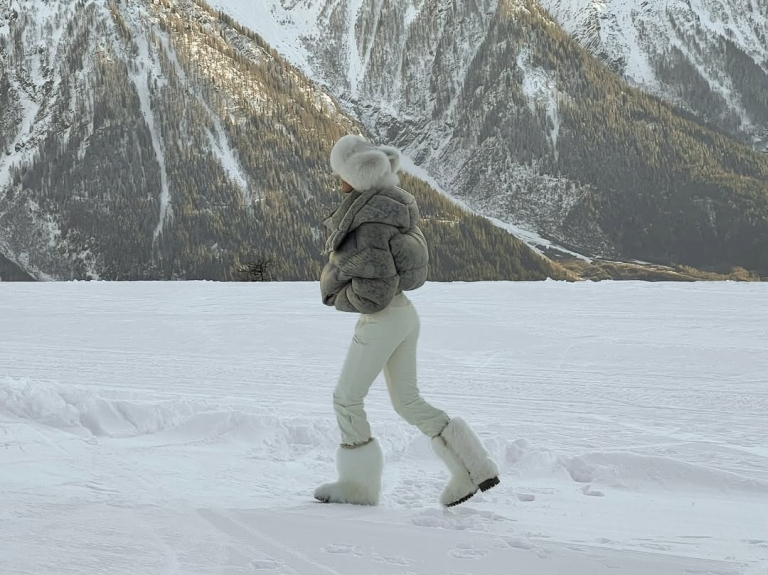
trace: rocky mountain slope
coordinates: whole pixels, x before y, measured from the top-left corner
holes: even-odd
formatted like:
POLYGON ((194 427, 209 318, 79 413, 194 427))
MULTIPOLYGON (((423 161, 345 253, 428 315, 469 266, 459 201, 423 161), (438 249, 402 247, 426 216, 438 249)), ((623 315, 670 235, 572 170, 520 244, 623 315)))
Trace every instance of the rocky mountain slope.
MULTIPOLYGON (((377 138, 405 147, 416 162, 431 173, 446 191, 483 214, 539 233, 589 255, 664 263, 679 263, 726 271, 738 265, 768 275, 768 158, 703 123, 694 116, 629 85, 568 35, 537 1, 529 0, 302 0, 264 0, 256 4, 245 0, 215 0, 214 4, 261 33, 305 71, 332 91, 377 138)), ((763 92, 751 90, 758 101, 763 92)))
POLYGON ((540 0, 542 4, 579 43, 632 84, 674 103, 760 150, 768 151, 768 0, 646 0, 642 2, 594 0, 540 0))
MULTIPOLYGON (((182 278, 230 279, 240 262, 264 258, 275 260, 274 279, 317 279, 323 261, 321 221, 340 200, 326 160, 332 144, 340 135, 357 129, 356 123, 341 111, 334 99, 287 62, 261 38, 199 0, 0 0, 0 254, 6 275, 30 275, 39 279, 159 279, 182 278)), ((538 279, 567 276, 563 270, 489 222, 459 209, 422 182, 406 181, 421 203, 425 231, 433 246, 432 279, 538 279)))

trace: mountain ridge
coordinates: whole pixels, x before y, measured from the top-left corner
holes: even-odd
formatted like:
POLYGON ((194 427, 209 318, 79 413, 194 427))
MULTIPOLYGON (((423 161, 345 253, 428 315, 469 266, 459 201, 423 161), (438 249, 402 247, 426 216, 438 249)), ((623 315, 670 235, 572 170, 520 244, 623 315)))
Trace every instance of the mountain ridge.
MULTIPOLYGON (((203 0, 58 0, 52 1, 0 0, 0 47, 4 54, 0 95, 0 143, 0 253, 39 279, 234 279, 240 262, 264 258, 276 261, 275 279, 317 279, 323 264, 321 220, 339 200, 337 184, 328 167, 328 151, 337 137, 358 130, 358 124, 339 108, 335 99, 289 64, 259 36, 213 10, 203 0)), ((507 233, 453 205, 423 183, 405 178, 421 202, 425 230, 435 250, 430 279, 537 279, 570 277, 570 273, 535 253, 507 233)))
POLYGON ((692 112, 699 118, 726 131, 729 135, 768 153, 768 72, 768 3, 764 0, 697 0, 675 1, 645 0, 639 4, 598 0, 541 0, 542 6, 586 49, 632 84, 692 112))
POLYGON ((266 34, 287 31, 280 37, 300 66, 346 104, 377 139, 399 145, 446 190, 479 213, 548 237, 590 256, 674 265, 683 264, 724 272, 740 265, 766 275, 768 172, 768 159, 706 127, 692 115, 626 84, 579 46, 537 2, 508 0, 459 3, 424 1, 318 0, 296 3, 268 0, 256 6, 240 0, 215 0, 214 4, 266 34))

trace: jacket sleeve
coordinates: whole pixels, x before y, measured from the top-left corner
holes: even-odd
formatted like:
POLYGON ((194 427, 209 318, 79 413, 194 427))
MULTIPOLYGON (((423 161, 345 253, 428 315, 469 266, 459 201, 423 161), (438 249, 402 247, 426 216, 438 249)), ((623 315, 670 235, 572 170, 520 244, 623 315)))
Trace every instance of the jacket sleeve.
POLYGON ((362 225, 345 241, 338 259, 339 263, 338 280, 346 282, 336 295, 333 304, 339 310, 366 314, 375 313, 384 309, 390 304, 399 286, 400 281, 389 242, 393 234, 393 227, 383 224, 367 223, 362 225))
POLYGON ((329 306, 335 306, 337 297, 339 293, 352 279, 348 277, 343 277, 338 267, 335 263, 333 253, 329 261, 324 267, 321 274, 320 283, 321 293, 323 304, 329 306))

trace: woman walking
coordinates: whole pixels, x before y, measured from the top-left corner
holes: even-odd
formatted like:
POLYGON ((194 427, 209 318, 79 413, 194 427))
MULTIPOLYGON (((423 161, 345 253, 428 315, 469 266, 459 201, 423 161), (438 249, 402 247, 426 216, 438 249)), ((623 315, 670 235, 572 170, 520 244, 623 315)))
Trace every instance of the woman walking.
POLYGON ((341 137, 331 152, 331 168, 342 180, 343 201, 335 213, 324 222, 331 232, 325 248, 330 260, 321 274, 321 291, 324 304, 345 312, 359 313, 360 317, 333 398, 342 441, 337 453, 338 481, 317 487, 314 498, 324 502, 376 505, 380 497, 383 456, 379 443, 373 436, 364 409, 364 400, 374 380, 383 370, 394 409, 403 419, 430 437, 433 448, 449 469, 451 478, 440 499, 444 506, 455 506, 498 484, 498 468, 478 437, 467 423, 458 417, 451 418, 422 399, 417 386, 417 346, 420 325, 416 310, 403 292, 418 289, 426 282, 429 254, 425 238, 418 227, 419 213, 414 197, 398 187, 399 152, 395 148, 373 145, 359 136, 341 137))

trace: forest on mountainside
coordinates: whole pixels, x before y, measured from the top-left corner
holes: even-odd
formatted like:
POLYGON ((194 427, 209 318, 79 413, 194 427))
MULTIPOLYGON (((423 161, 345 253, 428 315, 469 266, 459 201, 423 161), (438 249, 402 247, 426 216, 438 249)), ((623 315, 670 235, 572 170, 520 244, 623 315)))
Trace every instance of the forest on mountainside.
MULTIPOLYGON (((490 142, 515 160, 578 183, 585 191, 565 222, 565 228, 584 228, 595 221, 622 255, 650 262, 683 264, 726 273, 738 265, 768 276, 768 158, 673 109, 670 105, 628 85, 578 45, 533 1, 517 2, 502 0, 499 16, 476 55, 461 92, 460 107, 478 112, 462 115, 456 131, 468 142, 480 147, 490 142), (551 112, 538 102, 532 112, 523 89, 523 70, 507 64, 522 58, 532 70, 541 70, 551 78, 557 91, 557 145, 555 154, 550 135, 554 127, 551 112), (505 100, 488 98, 487 94, 505 93, 505 100)), ((464 181, 471 188, 471 177, 464 181)))
MULTIPOLYGON (((39 52, 48 80, 36 96, 41 104, 37 116, 49 123, 25 144, 38 147, 33 160, 11 169, 11 185, 0 201, 0 223, 13 244, 28 246, 35 267, 60 280, 93 277, 118 280, 161 279, 236 279, 239 264, 263 258, 275 261, 274 280, 317 280, 323 264, 324 219, 341 199, 327 161, 330 147, 343 134, 359 130, 354 122, 341 113, 333 100, 298 72, 259 37, 199 0, 162 0, 149 5, 147 14, 115 0, 109 0, 106 14, 93 3, 77 2, 73 18, 57 23, 65 27, 55 60, 48 51, 39 52)), ((406 177, 403 184, 419 198, 425 233, 432 247, 431 280, 545 279, 569 277, 569 273, 486 220, 465 212, 422 182, 406 177)), ((23 77, 31 57, 28 42, 43 37, 32 12, 20 14, 3 46, 16 77, 23 77)), ((19 103, 10 86, 0 94, 11 108, 19 103)))

